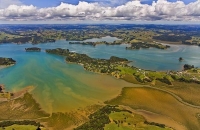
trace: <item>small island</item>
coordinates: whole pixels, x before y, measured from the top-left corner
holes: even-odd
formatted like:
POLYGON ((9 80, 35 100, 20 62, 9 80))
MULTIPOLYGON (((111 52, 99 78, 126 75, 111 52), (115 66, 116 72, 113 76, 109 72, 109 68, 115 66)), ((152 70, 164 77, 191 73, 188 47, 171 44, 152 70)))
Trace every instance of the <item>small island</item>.
POLYGON ((36 47, 32 47, 30 48, 26 48, 24 49, 28 52, 40 52, 41 50, 41 48, 36 47))
POLYGON ((179 62, 182 62, 183 60, 183 58, 181 56, 179 59, 179 62))
POLYGON ((6 58, 0 57, 0 66, 8 66, 16 64, 16 61, 11 58, 6 58))
POLYGON ((126 47, 127 50, 133 50, 143 48, 151 48, 149 47, 160 49, 165 49, 170 48, 170 46, 161 44, 159 43, 148 43, 142 42, 138 42, 136 43, 132 43, 130 47, 126 47))

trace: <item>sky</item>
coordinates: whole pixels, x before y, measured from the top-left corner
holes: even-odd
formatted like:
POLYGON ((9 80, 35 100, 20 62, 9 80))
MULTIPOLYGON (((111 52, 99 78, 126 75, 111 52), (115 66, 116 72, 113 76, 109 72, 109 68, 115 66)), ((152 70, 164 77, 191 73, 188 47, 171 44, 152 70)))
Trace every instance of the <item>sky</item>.
POLYGON ((189 23, 193 23, 200 24, 200 0, 163 0, 155 0, 157 1, 149 0, 81 0, 83 1, 75 0, 0 0, 0 24, 11 24, 20 23, 25 24, 32 23, 30 24, 39 23, 55 24, 76 23, 148 23, 152 24, 154 23, 165 24, 170 23, 168 24, 189 23))
MULTIPOLYGON (((33 5, 41 8, 46 7, 50 7, 57 6, 62 2, 68 3, 71 4, 76 4, 76 6, 79 2, 79 0, 21 0, 21 2, 27 5, 31 5, 31 4, 33 5)), ((131 0, 83 0, 86 2, 90 2, 88 3, 95 2, 103 3, 113 6, 121 5, 126 3, 131 0)), ((153 0, 142 0, 141 3, 148 4, 152 4, 153 0)), ((182 1, 186 4, 197 1, 195 0, 184 0, 182 1)), ((171 2, 175 2, 177 0, 168 0, 171 2)))

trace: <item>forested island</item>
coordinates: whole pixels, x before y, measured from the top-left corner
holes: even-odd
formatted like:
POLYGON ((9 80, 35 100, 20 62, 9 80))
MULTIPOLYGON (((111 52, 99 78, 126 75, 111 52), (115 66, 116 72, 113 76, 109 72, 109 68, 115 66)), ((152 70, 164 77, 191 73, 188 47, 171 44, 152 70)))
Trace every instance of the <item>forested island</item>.
POLYGON ((16 61, 11 58, 6 58, 0 57, 0 66, 7 66, 16 64, 16 61))
POLYGON ((26 48, 24 49, 28 52, 40 52, 41 50, 41 48, 36 47, 32 47, 30 48, 26 48))

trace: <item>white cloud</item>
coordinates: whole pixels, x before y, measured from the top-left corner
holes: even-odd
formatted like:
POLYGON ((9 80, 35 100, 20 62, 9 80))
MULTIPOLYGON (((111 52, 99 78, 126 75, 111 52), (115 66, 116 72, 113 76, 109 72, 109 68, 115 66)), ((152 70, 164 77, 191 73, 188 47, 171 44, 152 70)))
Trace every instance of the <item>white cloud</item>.
POLYGON ((117 6, 124 4, 130 1, 134 1, 132 0, 96 0, 100 2, 97 2, 101 4, 101 5, 114 7, 117 6))
POLYGON ((0 0, 0 9, 5 8, 6 8, 10 5, 22 5, 22 2, 19 0, 0 0))
POLYGON ((200 0, 186 5, 181 1, 173 2, 169 2, 165 0, 159 0, 151 5, 143 4, 139 1, 131 1, 126 3, 126 4, 114 7, 104 6, 99 3, 93 3, 81 2, 77 5, 68 4, 66 3, 61 3, 58 7, 40 8, 35 7, 32 5, 28 6, 24 5, 11 5, 8 7, 0 10, 0 20, 34 20, 73 20, 133 20, 131 21, 140 20, 153 21, 157 20, 176 21, 200 21, 200 0))

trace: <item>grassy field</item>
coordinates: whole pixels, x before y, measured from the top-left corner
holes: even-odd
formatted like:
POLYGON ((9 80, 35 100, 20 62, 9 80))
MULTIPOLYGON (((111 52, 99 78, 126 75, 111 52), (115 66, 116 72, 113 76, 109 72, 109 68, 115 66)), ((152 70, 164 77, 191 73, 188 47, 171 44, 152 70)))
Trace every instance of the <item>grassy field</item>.
POLYGON ((121 70, 120 73, 121 74, 123 75, 128 74, 132 75, 132 74, 137 72, 137 70, 135 69, 130 68, 126 67, 118 66, 117 69, 121 70))
POLYGON ((136 114, 128 112, 114 112, 110 114, 109 117, 111 121, 111 123, 107 124, 104 129, 105 130, 143 130, 141 129, 146 130, 170 130, 170 128, 163 128, 156 126, 152 125, 148 125, 143 122, 145 122, 145 118, 143 116, 136 114))
POLYGON ((10 99, 10 93, 0 93, 0 98, 3 98, 10 99))
POLYGON ((131 111, 121 106, 115 105, 106 105, 90 115, 89 116, 89 120, 83 124, 74 129, 77 130, 173 130, 170 128, 165 126, 165 124, 163 124, 152 122, 148 122, 142 115, 134 113, 131 111))
POLYGON ((196 130, 200 128, 200 121, 197 117, 197 114, 200 113, 200 110, 192 107, 186 106, 181 103, 168 93, 157 90, 150 88, 124 88, 120 96, 106 103, 114 105, 117 105, 115 104, 128 106, 134 109, 141 109, 153 112, 162 115, 166 116, 185 126, 188 130, 196 130))
POLYGON ((0 32, 0 40, 5 39, 9 39, 17 37, 19 37, 19 36, 8 34, 4 32, 0 32))
POLYGON ((160 82, 157 82, 157 85, 154 87, 158 87, 171 92, 175 94, 180 97, 181 97, 182 100, 191 104, 200 106, 200 100, 199 96, 200 90, 199 84, 191 83, 175 82, 173 82, 173 86, 168 86, 160 82))

